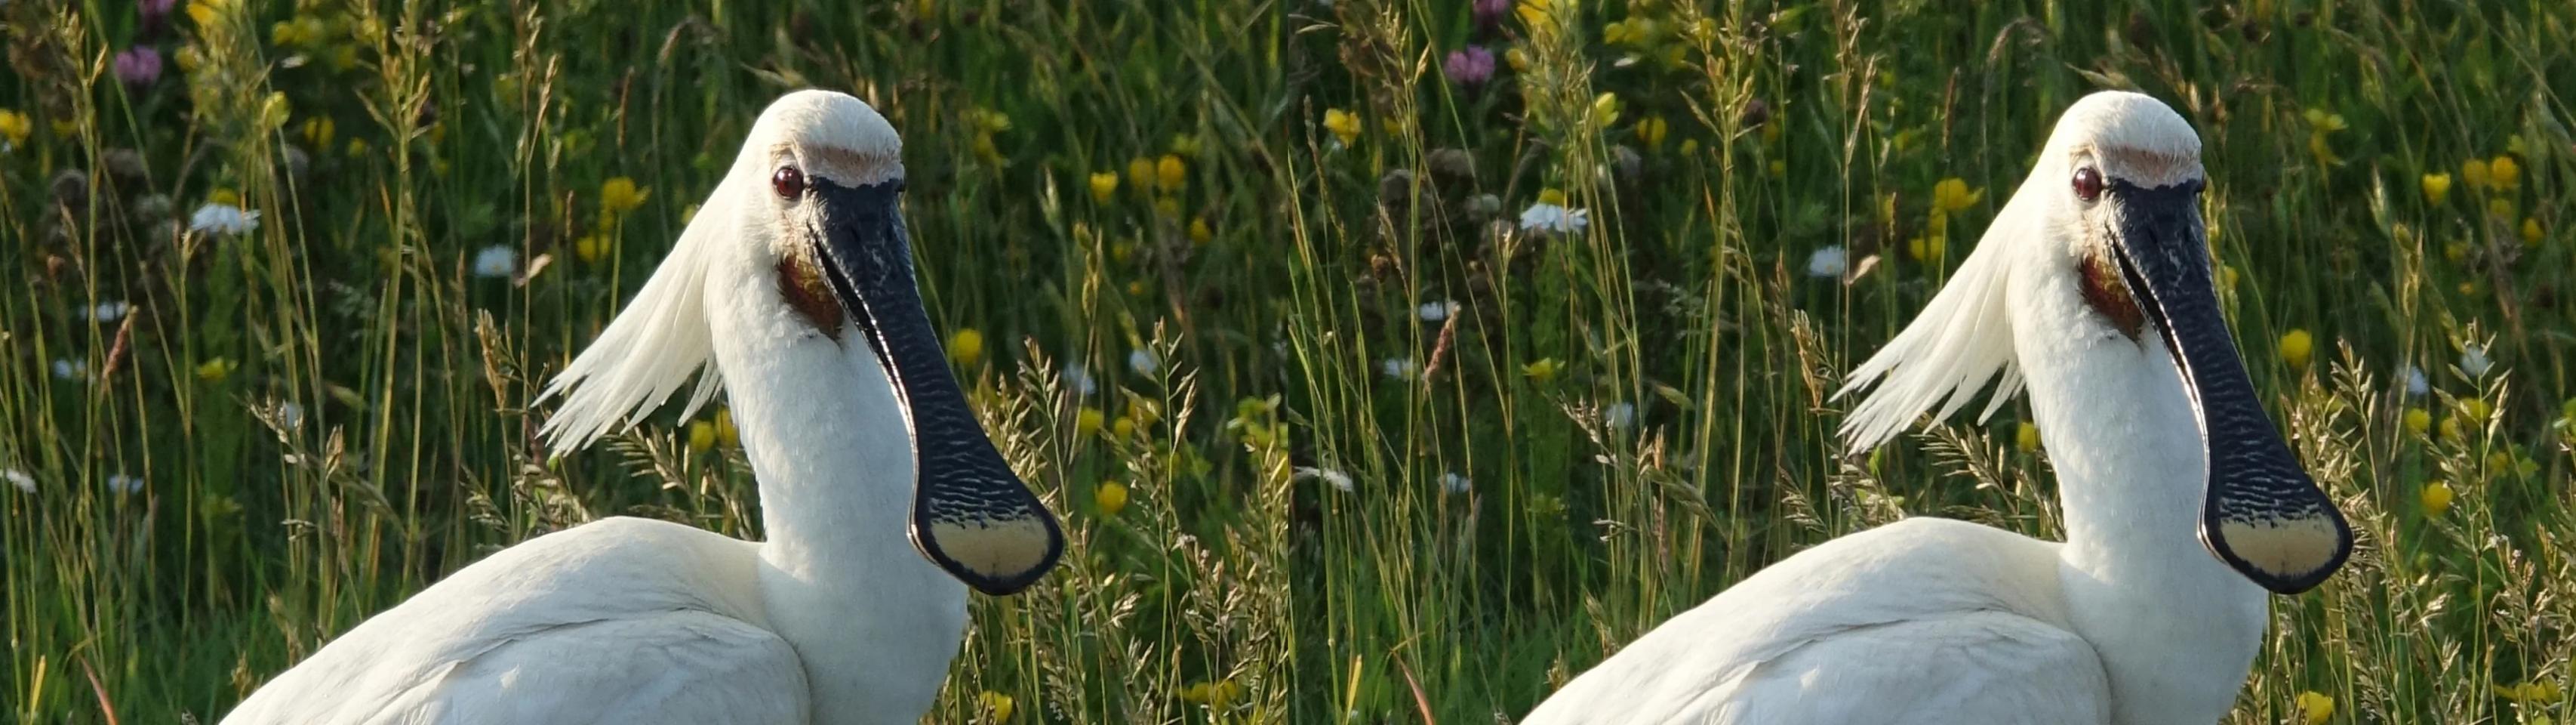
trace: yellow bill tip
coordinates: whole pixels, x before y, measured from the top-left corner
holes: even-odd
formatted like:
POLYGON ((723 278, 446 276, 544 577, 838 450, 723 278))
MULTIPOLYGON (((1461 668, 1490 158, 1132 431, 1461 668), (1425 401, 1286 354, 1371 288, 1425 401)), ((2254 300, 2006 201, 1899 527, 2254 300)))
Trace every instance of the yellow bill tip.
POLYGON ((1041 514, 1006 518, 978 518, 955 521, 938 521, 913 528, 915 543, 927 557, 964 583, 987 594, 999 596, 1019 592, 1043 577, 1053 566, 1062 551, 1062 538, 1051 516, 1041 514))
POLYGON ((2344 522, 2329 510, 2301 516, 2244 520, 2226 519, 2203 523, 2203 542, 2223 561, 2259 585, 2277 594, 2296 594, 2312 589, 2341 567, 2351 551, 2351 535, 2344 522))

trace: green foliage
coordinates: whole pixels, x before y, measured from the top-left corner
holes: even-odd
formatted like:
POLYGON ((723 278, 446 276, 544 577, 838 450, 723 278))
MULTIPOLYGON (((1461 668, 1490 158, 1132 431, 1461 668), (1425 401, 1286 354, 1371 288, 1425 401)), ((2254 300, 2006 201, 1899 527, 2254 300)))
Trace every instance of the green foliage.
POLYGON ((12 72, 0 93, 0 470, 0 629, 8 634, 0 710, 25 722, 205 721, 334 635, 498 547, 605 515, 646 515, 756 537, 758 503, 728 420, 663 416, 577 456, 544 460, 533 395, 641 285, 769 100, 798 86, 843 89, 873 102, 904 133, 916 254, 941 329, 977 331, 982 355, 953 354, 1003 452, 1067 521, 1066 566, 1026 596, 974 601, 975 626, 932 721, 1370 723, 1507 719, 1672 614, 1799 548, 1907 514, 1956 516, 2044 537, 2058 530, 2044 446, 2022 442, 2018 405, 1983 426, 1956 419, 1861 458, 1835 441, 1840 376, 1911 318, 2011 195, 2060 110, 2094 88, 2133 88, 2164 98, 2203 131, 2221 293, 2265 399, 2362 538, 2352 566, 2318 592, 2276 601, 2274 629, 2232 723, 2320 716, 2359 722, 2562 722, 2576 609, 2569 448, 2576 443, 2576 247, 2569 95, 2576 87, 2576 6, 2563 3, 2059 3, 1528 1, 1486 20, 1461 1, 745 3, 194 1, 156 19, 131 2, 0 3, 12 72), (1520 212, 1543 203, 1585 212, 1579 232, 1525 230, 1520 212), (210 203, 259 213, 248 233, 190 231, 210 203), (1447 68, 1471 44, 1494 53, 1490 81, 1447 68), (138 45, 167 61, 149 83, 120 79, 138 45))

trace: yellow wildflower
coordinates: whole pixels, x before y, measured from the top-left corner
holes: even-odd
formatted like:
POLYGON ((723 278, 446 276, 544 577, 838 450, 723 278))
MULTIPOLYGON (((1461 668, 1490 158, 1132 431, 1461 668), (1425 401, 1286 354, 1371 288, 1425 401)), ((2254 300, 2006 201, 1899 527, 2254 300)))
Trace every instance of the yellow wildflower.
POLYGON ((174 59, 179 70, 183 73, 193 73, 203 62, 202 52, 194 45, 182 46, 174 55, 174 59))
POLYGON ((1908 240, 1908 249, 1910 257, 1919 262, 1929 262, 1945 258, 1946 246, 1945 236, 1933 235, 1926 237, 1915 237, 1908 240))
POLYGON ((2304 368, 2310 357, 2313 349, 2313 336, 2303 329, 2293 329, 2281 337, 2279 344, 2279 353, 2284 363, 2294 368, 2304 368))
POLYGON ((1784 160, 1775 159, 1769 162, 1767 170, 1770 176, 1777 178, 1785 177, 1786 166, 1784 160))
POLYGON ((258 117, 261 128, 271 130, 283 128, 286 122, 292 116, 292 106, 286 94, 281 91, 270 93, 265 100, 258 117))
POLYGON ((688 448, 693 451, 703 452, 711 449, 714 445, 716 436, 714 427, 711 423, 704 421, 693 421, 688 428, 688 448))
POLYGON ((1621 112, 1621 103, 1615 93, 1605 92, 1596 96, 1590 107, 1588 118, 1596 128, 1608 128, 1615 124, 1621 112))
POLYGON ((1111 437, 1115 439, 1128 439, 1134 436, 1136 429, 1135 421, 1130 418, 1122 416, 1110 423, 1111 437))
POLYGON ((729 408, 719 408, 713 417, 713 426, 719 443, 728 446, 736 445, 739 441, 739 432, 730 414, 729 408))
POLYGON ((2452 176, 2447 173, 2422 175, 2420 183, 2425 198, 2431 205, 2440 205, 2445 202, 2452 185, 2452 176))
POLYGON ((1127 168, 1127 180, 1130 185, 1140 190, 1151 191, 1157 182, 1158 174, 1157 165, 1153 159, 1139 156, 1131 159, 1127 168))
POLYGON ((1223 679, 1213 682, 1202 682, 1194 683, 1184 688, 1181 693, 1181 699, 1186 702, 1201 704, 1214 709, 1222 709, 1232 702, 1241 692, 1241 686, 1228 679, 1223 679))
POLYGON ((1522 371, 1527 379, 1533 382, 1542 384, 1552 381, 1560 371, 1563 363, 1552 357, 1534 361, 1523 366, 1522 371))
POLYGON ((2460 405, 2462 414, 2468 417, 2472 423, 2483 425, 2489 418, 2493 411, 2493 407, 2488 402, 2478 398, 2470 398, 2462 401, 2460 405))
POLYGON ((1202 143, 1196 135, 1190 134, 1179 134, 1174 136, 1170 146, 1171 152, 1186 157, 1195 157, 1199 155, 1202 149, 1202 143))
POLYGON ((579 259, 584 262, 596 262, 606 255, 611 247, 611 242, 598 235, 594 234, 581 237, 575 244, 576 253, 579 259))
POLYGON ((2489 164, 2490 181, 2497 189, 2509 191, 2517 189, 2519 182, 2519 166, 2517 161, 2509 155, 2501 155, 2494 158, 2489 164))
POLYGON ((978 130, 987 133, 996 133, 1008 130, 1012 127, 1011 120, 1006 114, 988 109, 975 109, 969 113, 969 120, 976 126, 978 130))
POLYGON ((2016 435, 2016 445, 2022 452, 2038 452, 2041 448, 2041 442, 2040 431, 2032 422, 2025 421, 2018 424, 2016 435))
POLYGON ((1615 21, 1605 24, 1603 31, 1603 37, 1602 42, 1606 45, 1616 45, 1629 40, 1633 37, 1626 22, 1615 21))
POLYGON ((2404 425, 2411 433, 2422 435, 2428 432, 2431 426, 2431 414, 2426 409, 2410 407, 2405 410, 2402 416, 2404 425))
POLYGON ((2441 517, 2452 504, 2456 495, 2455 491, 2445 483, 2440 481, 2434 481, 2425 485, 2419 493, 2419 502, 2427 518, 2441 517))
POLYGON ((1654 116, 1639 120, 1636 129, 1636 133, 1641 144, 1648 150, 1658 150, 1666 137, 1668 129, 1668 124, 1662 116, 1654 116))
POLYGON ((23 143, 32 131, 32 123, 28 116, 13 110, 0 109, 0 140, 5 140, 7 145, 15 146, 23 143))
POLYGON ((227 0, 198 0, 186 6, 186 12, 193 22, 200 27, 211 25, 216 19, 218 12, 233 4, 227 0))
POLYGON ((2538 246, 2543 238, 2543 230, 2536 217, 2526 217, 2520 226, 2519 231, 2521 237, 2527 246, 2538 246))
POLYGON ((1126 487, 1116 482, 1104 482, 1098 486, 1094 493, 1094 501, 1100 515, 1104 517, 1113 517, 1120 513, 1128 502, 1129 493, 1126 487))
POLYGON ((1181 157, 1176 154, 1166 154, 1159 161, 1156 168, 1159 187, 1168 192, 1176 192, 1184 187, 1186 180, 1186 167, 1181 157))
POLYGON ((2444 438, 2457 440, 2463 437, 2464 433, 2460 416, 2456 415, 2447 416, 2441 420, 2438 427, 2440 435, 2444 438))
POLYGON ((2462 180, 2473 190, 2484 189, 2490 184, 2490 172, 2487 162, 2481 159, 2471 159, 2463 163, 2461 172, 2462 180))
POLYGON ((212 383, 219 382, 229 376, 237 367, 237 363, 225 357, 218 357, 206 361, 197 367, 196 374, 201 381, 212 383))
POLYGON ((1188 235, 1194 245, 1204 245, 1212 239, 1212 228, 1204 217, 1193 219, 1188 229, 1188 235))
POLYGON ((2488 200, 2488 212, 2491 217, 2509 220, 2515 215, 2515 206, 2511 198, 2500 196, 2488 200))
POLYGON ((326 150, 333 143, 336 130, 334 121, 325 115, 309 118, 302 126, 301 134, 312 148, 326 150))
POLYGON ((1326 110, 1323 121, 1323 126, 1345 145, 1353 144, 1363 128, 1359 116, 1337 108, 1326 110))
POLYGON ((1145 297, 1150 293, 1151 287, 1142 279, 1131 281, 1126 288, 1128 294, 1135 297, 1145 297))
POLYGON ((1106 422, 1105 415, 1099 408, 1085 406, 1078 410, 1075 427, 1078 435, 1085 436, 1095 435, 1101 431, 1106 422))
POLYGON ((972 328, 963 328, 950 335, 947 345, 947 354, 952 361, 961 366, 970 366, 980 361, 983 353, 984 341, 980 332, 972 328))
POLYGON ((1696 139, 1685 139, 1680 145, 1677 152, 1685 158, 1693 156, 1698 152, 1700 147, 1696 139))
POLYGON ((2305 691, 2296 696, 2296 703, 2302 714, 2302 721, 2308 725, 2321 725, 2329 720, 2335 711, 2335 703, 2332 697, 2315 691, 2305 691))
POLYGON ((978 695, 978 703, 993 722, 1004 722, 1010 719, 1015 710, 1014 698, 1001 693, 987 690, 978 695))
POLYGON ((2498 694, 2515 702, 2528 705, 2540 705, 2553 704, 2561 700, 2562 692, 2558 684, 2552 679, 2543 678, 2508 686, 2498 687, 2498 694))
POLYGON ((346 155, 353 157, 363 157, 368 153, 370 146, 365 139, 352 137, 346 145, 346 155))
POLYGON ((2315 133, 2329 133, 2343 131, 2348 127, 2344 118, 2340 114, 2328 113, 2321 109, 2311 108, 2304 111, 2303 115, 2315 133))
POLYGON ((1966 210, 1979 202, 1983 192, 1983 188, 1971 190, 1962 178, 1953 177, 1940 180, 1934 187, 1933 202, 1936 209, 1945 212, 1956 212, 1966 210))
POLYGON ((1120 177, 1115 171, 1094 173, 1089 176, 1089 188, 1096 202, 1103 203, 1109 202, 1119 186, 1120 177))
POLYGON ((1506 64, 1515 72, 1525 71, 1530 62, 1529 55, 1525 49, 1516 46, 1505 50, 1504 57, 1506 64))
POLYGON ((612 177, 604 182, 600 190, 602 210, 612 214, 623 214, 640 208, 649 195, 649 190, 639 189, 633 179, 624 176, 612 177))

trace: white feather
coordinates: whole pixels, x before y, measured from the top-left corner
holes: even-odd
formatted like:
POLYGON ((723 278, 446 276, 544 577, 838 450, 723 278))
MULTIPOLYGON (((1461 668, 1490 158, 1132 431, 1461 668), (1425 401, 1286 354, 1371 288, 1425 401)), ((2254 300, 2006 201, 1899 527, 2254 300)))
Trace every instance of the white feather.
POLYGON ((600 436, 626 429, 663 403, 694 373, 700 378, 680 419, 690 417, 722 388, 721 373, 709 366, 716 354, 705 302, 711 239, 725 236, 715 229, 741 222, 725 212, 727 188, 720 185, 631 303, 619 312, 597 339, 556 376, 536 400, 539 404, 563 394, 563 403, 541 429, 557 457, 582 448, 600 436))

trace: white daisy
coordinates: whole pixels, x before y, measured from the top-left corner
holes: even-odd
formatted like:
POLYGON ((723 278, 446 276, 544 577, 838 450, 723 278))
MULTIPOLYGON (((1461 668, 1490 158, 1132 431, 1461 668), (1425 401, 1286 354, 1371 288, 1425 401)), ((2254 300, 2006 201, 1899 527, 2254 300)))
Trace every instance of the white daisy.
POLYGON ((1625 430, 1633 425, 1635 417, 1635 406, 1627 402, 1615 403, 1604 410, 1603 417, 1604 423, 1611 428, 1617 430, 1625 430))
POLYGON ((1461 309, 1461 304, 1453 300, 1425 303, 1418 308, 1417 313, 1420 320, 1426 322, 1439 322, 1444 321, 1461 309))
POLYGON ((2408 363, 2403 368, 2403 377, 2405 381, 2405 392, 2410 397, 2422 397, 2429 393, 2429 382, 2422 370, 2408 363))
POLYGON ((86 311, 88 318, 100 322, 114 322, 122 318, 131 311, 131 305, 123 301, 112 301, 95 305, 86 311))
POLYGON ((1812 277, 1840 279, 1848 269, 1848 254, 1846 249, 1838 244, 1820 248, 1811 253, 1806 265, 1807 274, 1812 277))
POLYGON ((1307 479, 1320 480, 1345 493, 1355 491, 1355 483, 1347 473, 1334 469, 1314 467, 1297 467, 1292 470, 1292 480, 1303 480, 1307 479))
POLYGON ((507 278, 516 277, 518 264, 515 250, 505 245, 493 245, 479 251, 473 261, 473 271, 476 276, 488 278, 507 278))
POLYGON ((1063 371, 1062 380, 1065 385, 1080 395, 1089 395, 1096 391, 1096 383, 1085 367, 1079 364, 1067 364, 1063 371))
POLYGON ((209 203, 198 208, 191 216, 190 230, 200 232, 211 232, 228 235, 242 235, 257 229, 260 213, 256 211, 246 211, 230 204, 209 203))
POLYGON ((1160 360, 1153 352, 1143 349, 1133 349, 1128 357, 1127 363, 1131 369, 1140 375, 1151 377, 1159 368, 1160 360))
POLYGON ((2460 354, 2458 364, 2461 371, 2473 379, 2482 377, 2490 368, 2492 363, 2483 347, 2474 345, 2464 345, 2460 354))
POLYGON ((57 379, 69 381, 83 379, 86 374, 86 360, 56 359, 52 365, 53 373, 57 379))
POLYGON ((144 487, 145 481, 140 477, 118 473, 108 477, 106 484, 110 492, 120 495, 128 495, 140 492, 144 487))
POLYGON ((1523 229, 1559 233, 1579 233, 1588 226, 1588 210, 1576 209, 1570 210, 1562 206, 1543 202, 1534 204, 1521 213, 1519 222, 1523 229))
POLYGON ((11 469, 0 470, 0 480, 4 480, 25 494, 36 494, 36 483, 34 478, 23 470, 11 469))
POLYGON ((1442 488, 1446 493, 1453 495, 1461 495, 1469 493, 1473 487, 1469 478, 1454 472, 1444 472, 1440 480, 1442 488))
POLYGON ((1411 357, 1389 358, 1381 362, 1380 366, 1382 373, 1388 377, 1399 379, 1410 379, 1416 376, 1418 372, 1418 367, 1411 357))

